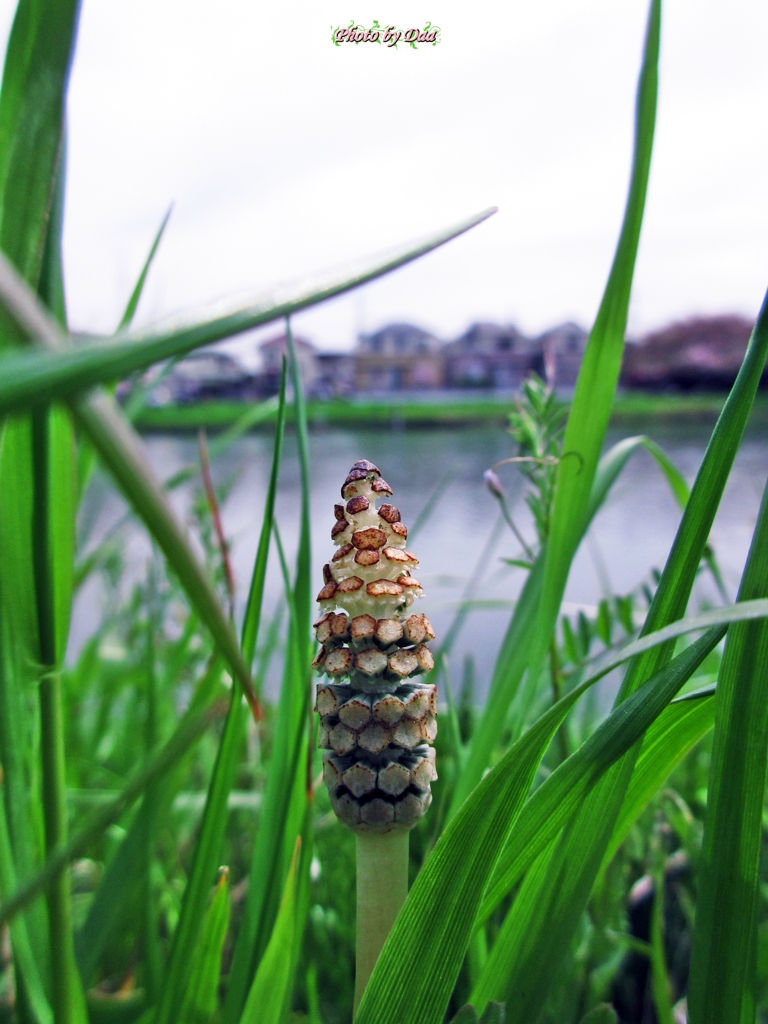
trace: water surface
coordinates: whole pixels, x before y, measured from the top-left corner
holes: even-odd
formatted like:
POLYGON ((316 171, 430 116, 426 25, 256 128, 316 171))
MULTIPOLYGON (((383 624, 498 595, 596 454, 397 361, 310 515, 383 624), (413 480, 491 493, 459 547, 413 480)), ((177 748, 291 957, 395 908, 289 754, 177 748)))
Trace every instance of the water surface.
MULTIPOLYGON (((322 583, 321 567, 334 551, 329 533, 341 483, 353 461, 364 457, 376 463, 394 490, 393 502, 400 508, 405 524, 411 526, 430 495, 442 482, 445 488, 427 524, 408 544, 422 560, 417 574, 428 595, 418 607, 429 615, 440 637, 445 631, 485 548, 476 597, 492 602, 512 602, 524 584, 524 570, 506 565, 502 559, 520 557, 520 547, 508 528, 499 526, 498 505, 482 484, 482 471, 513 453, 510 435, 495 426, 451 429, 318 430, 310 436, 312 491, 312 562, 318 591, 322 583)), ((662 473, 647 453, 634 454, 577 554, 565 593, 565 611, 592 608, 606 592, 628 593, 649 579, 652 568, 662 569, 681 515, 662 473)), ((216 482, 233 484, 223 509, 224 530, 232 540, 232 557, 241 609, 247 590, 259 533, 271 459, 271 436, 260 433, 242 437, 213 465, 216 482)), ((757 432, 744 439, 710 538, 731 597, 735 596, 768 471, 768 440, 757 432)), ((473 612, 450 660, 453 675, 459 679, 464 657, 470 653, 475 659, 478 697, 482 697, 512 608, 495 606, 473 612)), ((661 426, 647 425, 646 430, 666 451, 691 484, 699 465, 711 430, 710 425, 661 426)), ((295 554, 299 523, 300 488, 294 436, 287 437, 277 504, 277 520, 289 558, 295 554)), ((145 439, 155 471, 165 478, 197 459, 197 439, 188 435, 152 435, 145 439)), ((122 499, 102 480, 97 480, 83 511, 83 526, 93 525, 92 544, 125 514, 122 499)), ((97 624, 102 598, 98 582, 85 586, 76 603, 70 649, 73 655, 97 624)), ((527 540, 535 539, 531 517, 524 502, 522 477, 512 466, 499 469, 515 518, 527 540)), ((134 578, 144 571, 150 548, 142 529, 133 521, 122 533, 125 560, 134 578)), ((282 581, 274 558, 267 577, 266 612, 272 614, 281 598, 282 581)), ((182 516, 187 516, 196 480, 173 494, 173 501, 182 516)), ((699 578, 693 604, 717 598, 709 578, 699 578)), ((609 446, 627 434, 613 431, 608 438, 609 446)))

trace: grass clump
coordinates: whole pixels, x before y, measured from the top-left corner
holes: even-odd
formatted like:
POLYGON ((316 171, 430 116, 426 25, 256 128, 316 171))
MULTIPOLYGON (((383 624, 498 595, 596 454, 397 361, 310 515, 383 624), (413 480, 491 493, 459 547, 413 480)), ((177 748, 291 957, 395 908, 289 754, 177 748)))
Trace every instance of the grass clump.
MULTIPOLYGON (((351 1019, 354 987, 352 838, 335 819, 322 786, 311 690, 310 452, 307 410, 292 350, 274 409, 272 469, 243 620, 235 631, 227 539, 203 443, 193 545, 168 496, 194 469, 158 482, 129 419, 111 400, 112 381, 342 292, 406 263, 478 223, 487 213, 330 280, 185 321, 184 326, 133 332, 130 323, 156 242, 114 337, 77 343, 67 331, 61 260, 65 98, 78 18, 77 4, 19 2, 0 91, 0 634, 0 1015, 19 1024, 79 1024, 86 1021, 342 1022, 351 1019), (104 474, 113 481, 155 545, 146 578, 128 583, 117 537, 85 554, 74 529, 84 493, 104 474), (301 493, 295 564, 288 564, 275 517, 290 373, 301 493), (108 581, 102 620, 74 664, 64 662, 74 594, 96 572, 108 581), (276 558, 284 584, 281 609, 271 622, 261 614, 268 558, 276 558), (268 701, 262 681, 271 662, 280 667, 280 697, 268 701)), ((538 533, 515 560, 526 574, 482 710, 454 704, 445 685, 434 808, 413 832, 409 855, 410 892, 381 951, 355 1017, 358 1024, 439 1024, 450 1014, 460 1022, 669 1021, 687 999, 690 1024, 741 1024, 766 1012, 763 944, 767 911, 760 873, 768 738, 766 678, 768 515, 760 511, 737 602, 689 616, 690 591, 702 565, 717 573, 708 535, 751 410, 768 351, 768 307, 761 311, 736 383, 721 410, 691 490, 663 453, 644 436, 603 449, 616 389, 653 143, 661 8, 652 0, 639 83, 632 177, 616 254, 567 418, 540 381, 527 382, 512 423, 538 533), (576 549, 627 461, 640 447, 652 452, 684 511, 667 563, 645 592, 605 597, 595 616, 563 617, 562 596, 576 549), (599 678, 626 664, 616 703, 606 716, 589 696, 599 678)), ((438 650, 432 680, 448 681, 447 657, 469 603, 438 650)), ((255 419, 250 411, 217 445, 220 451, 255 419)))

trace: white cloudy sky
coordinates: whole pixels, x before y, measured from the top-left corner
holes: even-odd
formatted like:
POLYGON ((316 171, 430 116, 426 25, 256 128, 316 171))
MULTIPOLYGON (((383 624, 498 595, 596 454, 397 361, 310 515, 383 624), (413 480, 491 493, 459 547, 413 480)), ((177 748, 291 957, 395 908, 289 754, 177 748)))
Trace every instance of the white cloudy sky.
MULTIPOLYGON (((501 208, 496 217, 433 255, 362 291, 296 317, 296 329, 325 348, 350 348, 356 332, 396 319, 413 320, 447 339, 477 319, 512 321, 531 333, 569 317, 589 326, 601 294, 621 218, 629 166, 634 93, 646 13, 646 0, 511 0, 496 4, 483 0, 295 0, 264 5, 245 0, 84 0, 70 95, 70 151, 65 256, 71 322, 80 329, 109 331, 116 323, 157 225, 171 201, 175 209, 138 315, 140 323, 246 289, 254 290, 343 263, 444 226, 493 203, 501 208), (362 24, 441 25, 442 43, 435 47, 331 46, 331 28, 353 19, 362 24)), ((665 0, 657 139, 629 327, 634 333, 692 313, 733 311, 755 316, 768 280, 768 5, 752 0, 665 0)), ((0 0, 3 29, 7 33, 14 4, 0 0)))

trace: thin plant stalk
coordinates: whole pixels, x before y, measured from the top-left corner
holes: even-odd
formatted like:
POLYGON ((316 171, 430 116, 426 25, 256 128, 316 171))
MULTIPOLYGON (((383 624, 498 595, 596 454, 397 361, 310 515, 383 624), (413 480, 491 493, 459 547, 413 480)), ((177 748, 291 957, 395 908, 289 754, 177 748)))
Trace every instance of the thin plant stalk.
MULTIPOLYGON (((51 436, 48 410, 33 417, 32 426, 35 503, 33 508, 34 580, 38 619, 41 672, 39 690, 41 761, 41 788, 46 852, 48 856, 67 839, 66 764, 60 673, 58 669, 53 555, 65 555, 51 544, 50 516, 56 512, 52 499, 50 473, 51 436)), ((54 881, 47 894, 52 969, 51 974, 52 1007, 56 1024, 75 1024, 79 1018, 71 912, 70 879, 64 871, 54 881)))
MULTIPOLYGON (((42 756, 42 791, 45 827, 45 844, 48 857, 67 839, 66 816, 65 754, 64 748, 60 674, 54 670, 45 674, 40 683, 41 740, 42 756)), ((49 888, 47 900, 50 928, 51 957, 54 968, 51 973, 53 1010, 56 1024, 73 1024, 78 1019, 73 1007, 76 997, 72 984, 74 977, 74 953, 70 901, 70 883, 68 873, 62 872, 49 888)))
POLYGON ((355 1014, 384 943, 407 896, 408 886, 409 832, 396 832, 381 835, 356 833, 356 878, 357 884, 356 907, 356 967, 354 1005, 355 1014))

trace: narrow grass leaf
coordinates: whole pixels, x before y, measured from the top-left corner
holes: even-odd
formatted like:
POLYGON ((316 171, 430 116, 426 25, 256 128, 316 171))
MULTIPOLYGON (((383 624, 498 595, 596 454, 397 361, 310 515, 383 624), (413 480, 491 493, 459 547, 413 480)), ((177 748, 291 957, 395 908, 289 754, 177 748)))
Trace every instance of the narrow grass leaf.
POLYGON ((417 515, 412 525, 409 529, 409 536, 411 544, 417 534, 424 527, 431 517, 437 505, 448 488, 455 475, 454 470, 448 470, 438 482, 417 515))
POLYGON ((537 628, 530 645, 530 671, 536 675, 545 655, 557 617, 571 563, 582 536, 594 479, 609 420, 620 369, 635 262, 643 217, 655 127, 661 8, 660 0, 651 0, 642 64, 637 93, 634 151, 630 184, 624 218, 613 263, 580 369, 563 442, 563 453, 558 469, 546 555, 545 574, 537 628))
POLYGON ((233 784, 244 738, 245 717, 241 691, 234 685, 230 704, 206 797, 202 820, 184 893, 178 925, 174 933, 170 957, 155 1018, 153 1024, 172 1024, 176 1019, 177 1010, 189 983, 191 959, 201 933, 208 897, 219 860, 228 811, 228 797, 233 784))
MULTIPOLYGON (((0 492, 3 496, 3 514, 0 518, 0 624, 0 761, 2 765, 4 806, 17 882, 23 884, 39 870, 43 859, 42 817, 39 799, 30 800, 30 792, 36 792, 39 778, 37 734, 38 716, 36 679, 39 656, 38 624, 32 565, 32 531, 33 499, 31 422, 28 417, 11 417, 4 422, 0 434, 0 492)), ((49 979, 50 962, 47 911, 44 903, 38 900, 25 913, 25 922, 33 957, 46 984, 49 979)))
MULTIPOLYGON (((36 961, 29 938, 24 917, 17 917, 10 927, 11 946, 18 979, 28 1004, 28 1015, 35 1024, 53 1024, 53 1012, 48 1001, 40 970, 45 966, 36 961)), ((0 802, 0 895, 14 891, 17 885, 16 874, 4 806, 0 802)), ((0 797, 3 792, 2 778, 0 776, 0 797)))
MULTIPOLYGON (((142 294, 148 273, 158 248, 172 210, 172 205, 166 213, 155 237, 120 322, 118 329, 127 329, 131 323, 142 294)), ((95 453, 92 446, 85 439, 81 439, 78 451, 78 491, 80 498, 84 494, 91 476, 95 462, 95 453)), ((151 389, 160 382, 156 378, 151 385, 134 387, 125 406, 126 416, 132 421, 143 410, 146 398, 151 389)))
POLYGON ((148 274, 164 233, 173 208, 172 203, 166 212, 155 236, 136 283, 119 324, 118 330, 123 330, 129 327, 132 321, 143 291, 146 280, 148 274))
POLYGON ((267 946, 249 990, 240 1024, 281 1024, 288 996, 295 925, 295 911, 298 877, 298 865, 301 843, 297 837, 292 862, 286 878, 278 914, 267 946))
MULTIPOLYGON (((340 294, 394 270, 429 252, 480 223, 496 210, 491 208, 421 242, 402 247, 391 255, 368 261, 359 267, 282 289, 269 295, 251 300, 241 308, 220 309, 174 321, 145 331, 122 334, 100 342, 83 342, 54 354, 38 352, 7 355, 3 361, 3 372, 0 381, 0 413, 67 396, 122 377, 160 361, 185 354, 192 350, 286 316, 340 294)), ((0 297, 8 307, 7 269, 0 264, 0 297)))
MULTIPOLYGON (((287 649, 263 809, 250 870, 250 884, 243 918, 236 943, 222 1019, 223 1024, 235 1024, 242 1012, 252 978, 266 950, 267 941, 278 912, 277 895, 281 890, 289 856, 305 815, 306 791, 303 772, 306 756, 306 717, 309 711, 309 679, 310 555, 308 434, 303 390, 290 329, 287 324, 288 365, 294 396, 301 479, 301 521, 295 581, 292 586, 276 522, 274 527, 289 614, 287 649)), ((287 371, 283 364, 283 387, 287 371)))
MULTIPOLYGON (((79 11, 79 0, 66 0, 53 4, 41 4, 31 0, 20 0, 10 34, 0 93, 0 249, 6 253, 25 279, 36 289, 40 278, 58 165, 61 158, 65 100, 75 41, 79 11)), ((0 329, 0 347, 7 340, 0 329)))
POLYGON ((704 737, 714 724, 714 702, 710 696, 702 696, 694 700, 673 701, 646 733, 628 788, 600 869, 602 873, 611 861, 634 823, 674 769, 697 743, 704 737))
POLYGON ((580 748, 558 767, 532 794, 525 805, 494 870, 477 920, 483 921, 508 894, 533 861, 565 825, 606 770, 639 739, 657 718, 672 698, 725 635, 725 627, 715 627, 686 649, 631 697, 617 707, 580 748))
MULTIPOLYGON (((146 846, 153 818, 162 820, 171 807, 174 798, 183 782, 185 766, 194 747, 189 744, 176 760, 169 763, 162 774, 156 777, 153 798, 150 802, 145 798, 130 824, 127 834, 108 864, 82 924, 75 936, 75 953, 79 971, 86 987, 90 985, 102 954, 112 937, 118 933, 131 913, 137 914, 137 903, 142 902, 141 877, 144 866, 142 852, 146 846)), ((221 688, 221 659, 213 658, 195 691, 180 728, 184 728, 191 717, 210 705, 221 688)), ((174 677, 172 662, 168 668, 174 677)))
POLYGON ((285 853, 288 842, 293 847, 297 831, 291 827, 297 818, 303 819, 306 800, 306 792, 302 771, 306 754, 305 720, 308 709, 305 678, 300 668, 302 663, 301 644, 297 630, 298 615, 285 557, 276 524, 274 528, 289 611, 288 636, 282 683, 273 737, 273 754, 270 762, 262 812, 249 874, 250 882, 245 908, 235 947, 221 1024, 239 1021, 252 979, 265 952, 278 911, 278 901, 287 868, 285 853))
MULTIPOLYGON (((755 994, 754 958, 760 889, 760 864, 763 835, 763 812, 768 761, 768 623, 759 622, 735 624, 729 631, 715 694, 715 727, 698 891, 689 992, 690 1017, 693 1024, 741 1024, 745 1003, 753 1014, 755 994)), ((768 593, 768 491, 766 487, 739 591, 739 600, 753 600, 768 593)))
POLYGON ((310 460, 306 402, 289 319, 285 321, 289 360, 289 368, 294 394, 295 415, 301 482, 301 516, 294 596, 297 618, 296 625, 302 659, 301 670, 309 681, 311 598, 310 504, 310 460))
POLYGON ((665 896, 664 871, 663 867, 656 871, 654 879, 655 887, 651 918, 651 941, 650 945, 651 977, 651 985, 658 1024, 675 1024, 671 996, 671 987, 666 965, 664 942, 664 908, 665 896))
POLYGON ((217 1010, 223 948, 230 917, 230 896, 227 881, 228 871, 224 868, 203 921, 200 937, 191 962, 189 983, 185 991, 182 1003, 178 1011, 177 1020, 186 1024, 210 1024, 217 1010))
POLYGON ((242 627, 241 645, 245 662, 250 670, 254 658, 261 617, 262 603, 270 543, 274 524, 274 513, 279 471, 281 462, 286 418, 286 386, 287 368, 283 362, 279 392, 277 420, 273 449, 272 461, 262 524, 242 627))
MULTIPOLYGON (((64 720, 60 672, 68 637, 74 573, 75 513, 75 441, 69 410, 56 404, 31 413, 33 474, 32 561, 39 639, 40 793, 43 813, 45 848, 47 856, 66 843, 68 830, 64 720)), ((55 1018, 64 1024, 87 1020, 85 1000, 75 962, 69 874, 61 873, 52 883, 47 892, 51 962, 51 1000, 55 1018)), ((54 172, 53 187, 39 279, 37 285, 38 293, 63 328, 66 324, 62 260, 63 205, 66 162, 63 129, 60 123, 61 143, 54 172)), ((24 120, 15 127, 18 134, 34 133, 34 126, 24 120)), ((6 182, 5 194, 19 186, 12 169, 6 182)), ((61 111, 64 95, 48 97, 48 104, 61 111)), ((51 53, 42 62, 54 65, 47 68, 49 74, 57 65, 51 53)), ((50 14, 43 13, 42 24, 49 20, 50 14)))

